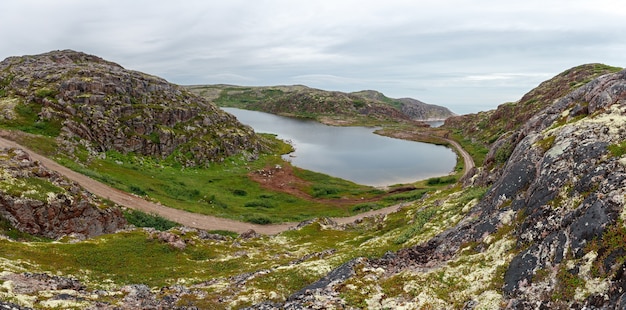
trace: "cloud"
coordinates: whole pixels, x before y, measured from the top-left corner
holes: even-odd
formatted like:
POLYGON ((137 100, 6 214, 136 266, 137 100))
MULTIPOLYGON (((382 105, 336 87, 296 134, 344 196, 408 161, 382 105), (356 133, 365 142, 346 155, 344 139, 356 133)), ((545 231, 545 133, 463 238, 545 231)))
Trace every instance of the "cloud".
POLYGON ((270 85, 298 83, 331 90, 354 91, 362 89, 375 89, 394 97, 413 97, 429 103, 448 105, 459 113, 475 111, 518 99, 527 91, 541 82, 573 66, 595 61, 622 67, 626 46, 621 40, 621 30, 626 28, 626 11, 619 0, 572 0, 507 2, 492 0, 386 0, 299 1, 275 0, 252 1, 234 0, 230 1, 90 0, 22 0, 5 2, 0 13, 0 58, 69 48, 95 54, 129 68, 157 75, 179 84, 224 83, 251 85, 270 85))

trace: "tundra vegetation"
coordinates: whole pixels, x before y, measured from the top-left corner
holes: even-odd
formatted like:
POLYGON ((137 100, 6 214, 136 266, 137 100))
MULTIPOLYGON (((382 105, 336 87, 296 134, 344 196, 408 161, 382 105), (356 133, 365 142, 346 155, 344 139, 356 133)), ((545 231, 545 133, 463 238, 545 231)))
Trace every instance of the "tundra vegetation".
MULTIPOLYGON (((0 300, 34 308, 141 307, 180 308, 194 306, 202 309, 277 308, 290 304, 322 308, 423 309, 456 308, 496 309, 506 307, 578 308, 615 303, 621 296, 625 236, 624 183, 626 179, 624 103, 609 96, 591 96, 608 78, 594 84, 595 78, 618 69, 602 65, 588 65, 570 69, 526 94, 519 102, 504 104, 496 110, 452 118, 440 129, 401 127, 383 128, 394 135, 404 134, 411 139, 456 140, 472 154, 478 166, 472 178, 461 178, 462 166, 455 168, 456 174, 389 188, 387 192, 295 168, 294 176, 306 181, 301 189, 306 198, 269 190, 250 180, 249 173, 284 164, 279 155, 289 147, 267 135, 260 140, 266 145, 254 161, 241 153, 207 165, 190 167, 176 160, 179 156, 161 158, 109 150, 94 155, 89 147, 76 147, 72 156, 57 152, 55 131, 36 132, 24 120, 28 111, 16 111, 12 122, 2 122, 4 129, 27 131, 32 134, 12 133, 10 137, 80 172, 118 188, 176 208, 259 223, 307 220, 296 228, 271 236, 248 233, 239 235, 223 231, 209 232, 175 225, 153 216, 127 210, 126 219, 137 226, 153 226, 129 229, 84 240, 68 237, 53 241, 17 231, 8 220, 0 220, 0 300), (397 212, 367 218, 341 226, 326 217, 348 215, 402 202, 397 212), (79 284, 29 290, 19 283, 40 284, 36 275, 51 282, 67 279, 79 284), (345 197, 372 201, 345 205, 333 205, 328 202, 345 197), (579 88, 585 92, 557 100, 579 88), (346 277, 332 277, 347 269, 346 277), (585 163, 575 163, 578 157, 586 159, 585 163), (527 122, 538 114, 538 122, 527 122), (577 175, 574 169, 586 169, 577 175)), ((3 191, 26 192, 25 186, 53 192, 46 182, 27 180, 3 191)), ((215 90, 213 96, 234 102, 251 95, 229 92, 230 98, 215 90)), ((6 82, 0 95, 4 106, 8 106, 6 82)), ((351 102, 357 108, 367 107, 367 100, 351 102)), ((625 80, 623 74, 609 81, 625 80)), ((55 96, 42 91, 40 96, 55 96)))

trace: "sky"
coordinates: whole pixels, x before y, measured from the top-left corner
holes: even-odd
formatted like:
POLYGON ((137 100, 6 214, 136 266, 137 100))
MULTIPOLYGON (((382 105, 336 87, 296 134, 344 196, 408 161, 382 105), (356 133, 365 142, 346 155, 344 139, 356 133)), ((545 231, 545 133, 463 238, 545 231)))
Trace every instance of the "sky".
POLYGON ((96 55, 127 68, 159 76, 178 84, 229 84, 251 86, 264 86, 301 84, 316 88, 348 92, 372 89, 394 98, 410 97, 428 103, 446 106, 459 115, 497 108, 499 104, 516 101, 538 84, 574 66, 589 63, 599 63, 626 68, 626 4, 621 0, 530 0, 518 1, 484 0, 389 0, 381 1, 359 0, 312 0, 308 1, 282 0, 185 0, 173 1, 151 0, 19 0, 0 3, 0 60, 10 56, 33 55, 55 50, 70 49, 96 55))

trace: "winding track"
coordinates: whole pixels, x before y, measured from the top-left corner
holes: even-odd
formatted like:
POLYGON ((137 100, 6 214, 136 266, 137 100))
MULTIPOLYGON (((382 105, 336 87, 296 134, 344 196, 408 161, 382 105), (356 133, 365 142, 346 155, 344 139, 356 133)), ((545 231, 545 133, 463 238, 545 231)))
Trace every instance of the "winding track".
POLYGON ((461 145, 457 142, 453 140, 446 138, 442 138, 445 140, 456 148, 463 158, 464 162, 464 171, 463 178, 467 177, 475 166, 473 159, 469 153, 463 149, 461 145))
MULTIPOLYGON (((258 233, 271 235, 280 233, 295 227, 298 223, 291 222, 279 224, 263 225, 241 222, 229 219, 194 213, 168 207, 154 203, 133 195, 111 187, 67 168, 15 142, 0 137, 0 147, 20 148, 27 152, 33 160, 37 160, 46 167, 63 175, 69 179, 79 184, 87 190, 98 196, 108 199, 119 205, 149 213, 153 213, 186 226, 209 230, 227 230, 242 233, 251 229, 258 233)), ((355 215, 350 217, 332 218, 336 223, 343 224, 353 222, 358 219, 371 216, 392 213, 408 203, 402 203, 396 205, 355 215)), ((461 153, 465 164, 465 174, 466 176, 475 165, 471 157, 456 141, 445 139, 461 153)))

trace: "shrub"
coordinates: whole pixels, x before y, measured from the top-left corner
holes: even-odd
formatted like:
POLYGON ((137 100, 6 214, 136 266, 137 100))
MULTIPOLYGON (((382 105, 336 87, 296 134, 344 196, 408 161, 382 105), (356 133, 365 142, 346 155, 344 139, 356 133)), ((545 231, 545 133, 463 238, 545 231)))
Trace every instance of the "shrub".
POLYGON ((433 216, 436 215, 436 210, 431 208, 432 209, 426 209, 419 212, 415 214, 414 220, 414 224, 409 227, 399 236, 394 241, 395 244, 402 244, 409 240, 420 232, 426 223, 428 223, 433 216))
POLYGON ((135 185, 131 185, 129 188, 130 191, 135 194, 141 196, 145 196, 147 193, 140 187, 135 185))
POLYGON ((381 207, 379 204, 375 203, 364 203, 362 204, 358 204, 351 207, 351 211, 354 212, 363 212, 371 210, 375 210, 381 207))
POLYGON ((151 227, 161 231, 167 230, 173 227, 179 226, 179 224, 169 220, 157 215, 149 214, 140 211, 134 210, 125 210, 124 215, 125 219, 131 224, 137 227, 151 227))
POLYGON ((455 176, 448 176, 444 177, 439 177, 431 178, 427 180, 427 184, 432 186, 436 185, 440 185, 451 184, 455 183, 457 180, 455 176))
POLYGON ((313 194, 312 196, 316 198, 327 196, 332 196, 338 194, 340 191, 340 189, 336 187, 328 186, 314 186, 313 189, 313 194))
MULTIPOLYGON (((411 201, 419 199, 423 197, 424 195, 428 190, 423 189, 419 189, 417 190, 413 190, 408 192, 397 194, 383 198, 386 201, 395 201, 393 202, 402 201, 411 201)), ((437 182, 441 182, 441 178, 437 178, 440 180, 437 182)), ((433 184, 428 184, 431 185, 435 185, 433 184)), ((435 183, 438 184, 440 183, 435 183)))
POLYGON ((513 147, 508 143, 503 144, 500 148, 499 147, 495 154, 495 162, 498 164, 502 164, 506 162, 509 158, 513 151, 513 147))
POLYGON ((244 207, 253 208, 257 207, 264 208, 273 208, 276 206, 271 201, 263 200, 254 200, 252 201, 246 202, 244 205, 244 207))
POLYGON ((57 91, 46 88, 41 88, 35 92, 35 96, 40 98, 44 98, 48 97, 49 98, 53 98, 56 96, 57 92, 57 91))
POLYGON ((238 196, 247 196, 247 192, 244 190, 239 189, 235 189, 234 191, 233 189, 233 195, 238 196))
POLYGON ((270 218, 264 215, 256 214, 252 214, 254 215, 251 215, 246 218, 246 222, 263 225, 271 224, 272 222, 270 218))

